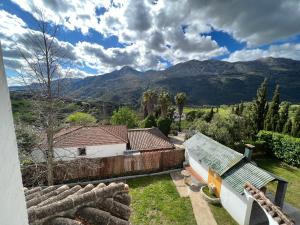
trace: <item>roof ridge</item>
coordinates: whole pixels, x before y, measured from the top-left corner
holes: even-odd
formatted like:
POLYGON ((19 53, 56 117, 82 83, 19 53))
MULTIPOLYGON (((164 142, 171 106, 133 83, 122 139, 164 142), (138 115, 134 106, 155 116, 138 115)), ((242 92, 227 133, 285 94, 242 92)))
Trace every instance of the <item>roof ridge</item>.
POLYGON ((106 132, 107 132, 117 138, 122 141, 126 141, 124 142, 128 143, 128 140, 125 140, 121 137, 108 130, 107 130, 100 126, 98 126, 99 128, 106 132))
MULTIPOLYGON (((56 137, 53 138, 54 140, 61 137, 76 131, 83 128, 85 126, 79 126, 75 129, 73 129, 56 137)), ((69 129, 67 128, 62 128, 62 129, 57 132, 57 133, 63 129, 69 129)), ((69 128, 71 128, 70 126, 69 128)))

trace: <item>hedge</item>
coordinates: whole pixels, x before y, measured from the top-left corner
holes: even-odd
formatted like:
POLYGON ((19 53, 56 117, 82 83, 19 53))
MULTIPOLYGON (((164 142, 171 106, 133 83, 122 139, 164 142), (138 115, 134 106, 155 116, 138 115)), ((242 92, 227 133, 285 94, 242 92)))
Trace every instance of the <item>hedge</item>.
POLYGON ((295 166, 300 166, 300 138, 296 138, 291 136, 269 131, 267 131, 261 130, 257 135, 257 142, 264 146, 269 150, 271 150, 274 155, 279 159, 282 160, 290 165, 295 166))

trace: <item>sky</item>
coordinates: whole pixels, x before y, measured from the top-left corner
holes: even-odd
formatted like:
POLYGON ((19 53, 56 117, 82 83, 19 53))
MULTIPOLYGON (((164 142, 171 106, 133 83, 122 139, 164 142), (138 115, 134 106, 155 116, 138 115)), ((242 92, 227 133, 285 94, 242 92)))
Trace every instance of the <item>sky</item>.
POLYGON ((37 26, 39 17, 38 10, 42 12, 49 26, 58 25, 59 29, 55 42, 60 48, 67 52, 64 59, 72 63, 60 66, 60 72, 64 73, 68 71, 71 76, 81 78, 107 73, 125 66, 130 66, 140 71, 153 70, 162 70, 172 65, 194 59, 199 60, 218 59, 232 62, 253 60, 264 57, 282 57, 300 60, 300 0, 262 0, 258 1, 248 0, 228 0, 224 1, 214 0, 0 0, 0 38, 2 45, 5 67, 8 80, 10 86, 19 84, 18 75, 27 64, 20 54, 20 49, 29 52, 33 49, 29 42, 30 34, 39 35, 39 30, 37 26))

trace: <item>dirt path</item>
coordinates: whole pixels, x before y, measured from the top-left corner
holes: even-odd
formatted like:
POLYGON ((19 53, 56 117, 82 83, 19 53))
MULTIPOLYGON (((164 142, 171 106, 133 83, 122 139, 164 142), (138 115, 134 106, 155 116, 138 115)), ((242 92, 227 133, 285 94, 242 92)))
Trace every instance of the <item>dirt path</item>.
POLYGON ((194 191, 192 190, 184 184, 183 178, 180 172, 172 172, 171 175, 173 181, 180 196, 183 197, 187 197, 189 196, 191 201, 195 218, 198 225, 217 225, 216 221, 215 220, 207 202, 203 199, 201 194, 200 191, 194 191))

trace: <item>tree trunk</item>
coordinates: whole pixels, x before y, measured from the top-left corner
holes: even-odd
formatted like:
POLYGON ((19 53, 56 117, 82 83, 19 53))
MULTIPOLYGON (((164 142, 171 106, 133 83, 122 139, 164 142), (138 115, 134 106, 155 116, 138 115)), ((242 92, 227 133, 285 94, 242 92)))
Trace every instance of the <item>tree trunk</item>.
POLYGON ((47 135, 47 143, 48 141, 46 153, 47 161, 47 181, 49 186, 50 186, 54 184, 53 179, 53 130, 50 129, 52 128, 48 128, 47 135))

